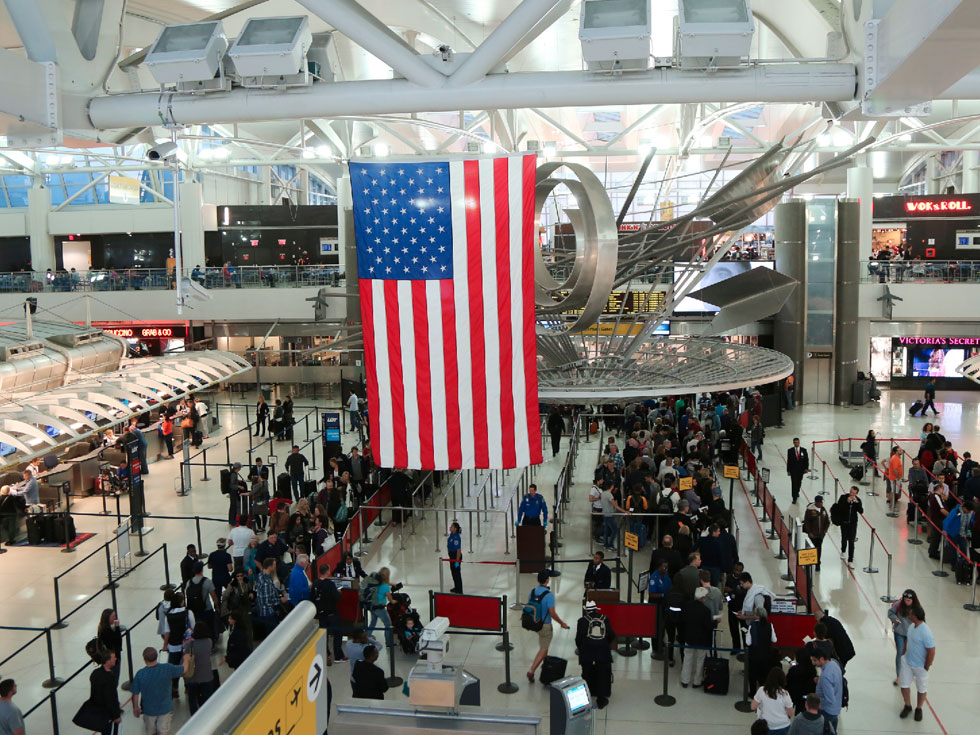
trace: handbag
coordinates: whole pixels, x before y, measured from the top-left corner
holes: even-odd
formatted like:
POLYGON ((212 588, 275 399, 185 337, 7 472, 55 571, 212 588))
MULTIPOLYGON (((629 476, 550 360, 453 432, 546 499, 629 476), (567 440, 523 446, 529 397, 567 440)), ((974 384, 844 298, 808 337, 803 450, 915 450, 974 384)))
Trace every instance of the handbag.
POLYGON ((185 680, 189 680, 192 679, 195 673, 195 658, 192 653, 189 658, 187 670, 182 675, 185 680))
POLYGON ((81 706, 72 719, 72 723, 85 730, 101 732, 110 719, 106 712, 97 705, 86 699, 81 706))
POLYGON ((180 424, 182 428, 193 428, 194 422, 191 417, 187 416, 182 419, 180 424))

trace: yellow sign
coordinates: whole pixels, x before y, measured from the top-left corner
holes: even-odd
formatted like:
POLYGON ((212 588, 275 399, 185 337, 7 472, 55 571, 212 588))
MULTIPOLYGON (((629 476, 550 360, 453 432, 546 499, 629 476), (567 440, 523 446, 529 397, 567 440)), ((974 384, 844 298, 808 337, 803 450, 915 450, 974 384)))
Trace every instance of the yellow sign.
POLYGON ((108 188, 109 202, 116 204, 140 204, 140 187, 139 180, 135 178, 126 176, 110 175, 108 178, 108 188))
POLYGON ((818 550, 814 547, 809 549, 802 549, 797 552, 797 561, 799 565, 803 566, 816 565, 818 562, 818 550))
POLYGON ((586 328, 575 333, 579 334, 588 335, 610 336, 614 334, 618 336, 634 336, 640 334, 645 324, 639 323, 621 324, 617 325, 603 322, 586 328))
POLYGON ((638 540, 638 535, 626 532, 624 536, 624 542, 626 547, 634 551, 638 551, 639 547, 638 540))
POLYGON ((724 478, 729 479, 739 479, 739 467, 736 465, 725 465, 723 474, 724 478))
POLYGON ((266 692, 245 718, 234 730, 235 735, 317 735, 317 697, 325 697, 326 679, 325 662, 317 650, 319 642, 324 638, 325 631, 321 630, 307 644, 286 669, 269 687, 266 692))
POLYGON ((683 491, 693 489, 693 477, 681 477, 679 480, 679 487, 680 491, 683 491))

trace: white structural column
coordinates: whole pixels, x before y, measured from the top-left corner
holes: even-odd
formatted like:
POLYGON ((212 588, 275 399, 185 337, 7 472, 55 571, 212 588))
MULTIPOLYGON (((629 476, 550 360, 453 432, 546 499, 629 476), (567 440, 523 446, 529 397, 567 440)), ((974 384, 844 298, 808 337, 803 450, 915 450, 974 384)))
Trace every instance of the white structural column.
POLYGON ((304 168, 299 171, 299 181, 298 204, 303 205, 307 205, 310 203, 309 198, 310 176, 309 170, 304 168))
POLYGON ((963 151, 962 166, 962 178, 961 193, 977 193, 980 189, 980 170, 977 169, 980 164, 980 151, 973 150, 963 151))
POLYGON ((346 273, 347 253, 348 246, 353 248, 355 244, 353 227, 352 210, 353 205, 352 200, 351 183, 349 175, 345 174, 337 179, 337 202, 339 269, 346 273))
POLYGON ((193 181, 187 181, 179 183, 180 191, 180 205, 179 209, 182 239, 182 267, 186 272, 198 265, 204 266, 205 262, 203 199, 203 189, 201 184, 193 181))
POLYGON ((930 154, 926 160, 926 193, 929 195, 936 195, 940 194, 939 170, 937 154, 930 154))
POLYGON ((872 255, 872 213, 873 191, 873 172, 868 163, 866 154, 857 157, 856 164, 847 169, 847 198, 860 200, 860 208, 859 260, 864 261, 869 260, 872 255))
POLYGON ((28 202, 27 219, 32 267, 34 271, 43 272, 50 268, 54 270, 56 265, 54 241, 50 233, 48 216, 51 208, 50 199, 50 190, 41 186, 35 186, 28 191, 28 202))

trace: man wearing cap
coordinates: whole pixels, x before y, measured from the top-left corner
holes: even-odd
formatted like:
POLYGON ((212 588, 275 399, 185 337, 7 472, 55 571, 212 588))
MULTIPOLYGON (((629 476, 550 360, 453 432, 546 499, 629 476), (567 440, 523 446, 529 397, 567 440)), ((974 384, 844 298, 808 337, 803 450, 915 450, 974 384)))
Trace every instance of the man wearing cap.
POLYGON ((226 550, 226 538, 218 538, 216 544, 216 550, 211 552, 208 557, 207 563, 207 567, 211 572, 211 579, 215 589, 216 596, 220 600, 222 595, 223 589, 230 584, 233 567, 233 560, 230 554, 226 550))
POLYGON ((518 515, 515 525, 541 526, 547 527, 548 511, 546 501, 537 491, 536 485, 532 484, 528 486, 528 492, 522 500, 519 507, 518 515))
POLYGON ((553 636, 552 620, 557 621, 564 630, 570 627, 558 615, 554 608, 555 602, 555 595, 550 591, 549 584, 550 574, 548 570, 542 570, 537 574, 538 586, 533 589, 529 596, 529 604, 533 602, 539 604, 543 615, 542 619, 544 624, 538 634, 539 649, 527 674, 528 681, 533 683, 535 672, 547 656, 553 636))
POLYGON ((817 550, 818 554, 818 559, 815 569, 816 573, 820 571, 820 564, 823 540, 831 525, 830 515, 824 506, 822 495, 817 495, 812 503, 807 506, 802 523, 803 529, 817 550))
POLYGON ((583 615, 577 622, 577 629, 575 641, 583 678, 587 683, 589 690, 596 699, 596 706, 600 709, 605 707, 611 694, 612 674, 612 660, 611 649, 614 645, 615 634, 608 618, 599 611, 595 602, 590 600, 583 605, 583 615))

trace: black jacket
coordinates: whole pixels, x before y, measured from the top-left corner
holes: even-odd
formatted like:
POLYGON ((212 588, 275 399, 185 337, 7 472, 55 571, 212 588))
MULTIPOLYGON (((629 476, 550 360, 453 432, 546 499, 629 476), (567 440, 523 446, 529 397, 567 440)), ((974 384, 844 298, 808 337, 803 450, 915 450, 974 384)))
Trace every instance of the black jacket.
POLYGON ((672 547, 659 547, 654 549, 651 556, 650 569, 651 574, 658 569, 661 562, 667 561, 668 565, 668 574, 672 577, 683 567, 683 562, 681 556, 677 550, 672 547))
POLYGON ((702 601, 692 600, 683 605, 681 615, 681 623, 684 634, 684 644, 694 646, 710 646, 712 642, 712 636, 714 628, 714 621, 707 606, 702 601))
POLYGON ((245 660, 252 651, 252 638, 250 632, 243 623, 237 623, 229 629, 229 635, 227 643, 225 657, 230 668, 238 668, 245 660))
MULTIPOLYGON (((363 570, 360 561, 355 558, 352 563, 355 578, 363 578, 367 576, 363 570)), ((346 563, 342 560, 334 567, 334 576, 347 576, 346 563)))
POLYGON ((352 690, 354 698, 384 699, 384 695, 388 688, 384 671, 375 664, 362 660, 356 663, 353 670, 352 690))
POLYGON ((798 461, 796 454, 796 448, 792 447, 787 451, 787 460, 786 462, 788 475, 802 476, 809 468, 809 460, 807 451, 803 446, 799 447, 800 457, 798 461))
POLYGON ((845 630, 841 622, 829 615, 824 615, 820 620, 827 628, 828 632, 828 636, 833 643, 835 651, 841 663, 845 665, 849 661, 855 656, 855 650, 852 642, 845 630))
POLYGON ((597 567, 594 563, 590 562, 587 568, 584 581, 586 586, 591 584, 591 588, 596 589, 610 589, 612 585, 611 571, 609 567, 603 563, 597 567))
POLYGON ((321 578, 314 583, 313 590, 313 600, 317 609, 317 616, 321 625, 325 625, 326 618, 337 613, 337 603, 341 598, 341 594, 332 580, 325 578, 321 578))
MULTIPOLYGON (((604 641, 594 641, 588 638, 587 634, 590 616, 586 615, 578 619, 576 631, 575 644, 578 651, 580 665, 584 665, 596 663, 612 663, 611 646, 615 638, 615 633, 610 622, 605 618, 606 634, 604 641)), ((593 613, 591 617, 605 617, 598 613, 593 613)))
POLYGON ((122 712, 119 702, 117 686, 115 676, 111 671, 106 670, 104 666, 100 666, 90 674, 90 694, 89 701, 105 713, 111 720, 121 716, 122 712))
POLYGON ((310 463, 303 454, 298 452, 296 453, 290 453, 283 464, 287 472, 292 476, 297 477, 301 477, 304 471, 304 467, 310 463))

